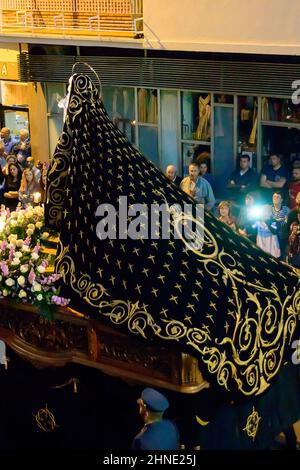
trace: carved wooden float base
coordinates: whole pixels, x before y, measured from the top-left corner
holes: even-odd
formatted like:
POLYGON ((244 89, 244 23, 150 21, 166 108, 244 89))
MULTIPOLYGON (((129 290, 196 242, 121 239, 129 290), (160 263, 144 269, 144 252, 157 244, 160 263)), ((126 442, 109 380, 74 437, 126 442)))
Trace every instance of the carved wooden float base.
POLYGON ((119 377, 129 382, 138 383, 165 388, 182 393, 196 393, 209 386, 199 371, 197 359, 190 355, 171 348, 167 348, 156 344, 147 343, 117 331, 112 328, 90 319, 79 313, 69 308, 59 308, 54 321, 50 321, 41 317, 36 308, 27 304, 0 301, 0 338, 20 356, 29 361, 37 367, 61 367, 71 362, 99 369, 105 373, 119 377))

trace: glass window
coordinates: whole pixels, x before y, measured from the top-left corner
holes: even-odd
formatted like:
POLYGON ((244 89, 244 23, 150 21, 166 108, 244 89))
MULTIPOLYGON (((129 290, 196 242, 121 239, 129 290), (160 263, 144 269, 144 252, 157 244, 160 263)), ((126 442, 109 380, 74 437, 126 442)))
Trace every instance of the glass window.
POLYGON ((144 155, 150 160, 157 166, 159 166, 158 147, 158 131, 157 127, 151 126, 142 126, 140 125, 138 129, 139 133, 139 148, 140 152, 144 155))
POLYGON ((215 103, 220 104, 233 104, 234 100, 233 99, 233 95, 219 94, 214 95, 215 103))
POLYGON ((264 97, 262 99, 262 121, 277 121, 295 123, 300 123, 300 104, 295 104, 289 99, 268 98, 264 97))
POLYGON ((158 108, 157 89, 150 89, 140 88, 138 91, 138 121, 144 123, 149 123, 156 124, 158 121, 158 108))
POLYGON ((214 165, 213 172, 214 182, 213 189, 217 197, 226 197, 226 185, 230 175, 235 167, 235 163, 233 143, 233 108, 227 107, 216 106, 214 112, 214 165))
POLYGON ((181 174, 178 144, 178 98, 177 91, 169 90, 162 90, 160 93, 160 99, 161 115, 160 119, 161 127, 161 149, 162 169, 164 170, 169 165, 175 165, 177 169, 177 173, 181 174))
POLYGON ((209 168, 210 172, 210 146, 202 145, 195 143, 187 144, 189 143, 182 143, 183 166, 183 176, 188 176, 188 168, 190 164, 194 161, 198 161, 199 163, 202 161, 207 161, 209 168))
POLYGON ((291 167, 292 161, 296 159, 300 159, 300 129, 285 127, 262 125, 262 160, 263 166, 267 161, 268 157, 272 154, 279 154, 282 156, 282 160, 284 164, 287 168, 291 167))
POLYGON ((211 137, 211 131, 210 127, 211 119, 211 94, 203 94, 192 92, 182 92, 181 99, 182 109, 181 107, 182 121, 182 140, 197 140, 209 142, 211 137))
POLYGON ((47 83, 47 103, 48 121, 49 143, 49 151, 50 155, 53 155, 57 144, 58 139, 62 131, 63 126, 64 110, 63 108, 59 106, 59 101, 62 106, 62 104, 66 94, 66 88, 65 84, 61 83, 47 83))
POLYGON ((257 97, 249 96, 238 96, 238 147, 237 151, 238 155, 242 154, 244 152, 252 152, 256 157, 257 147, 257 137, 258 115, 258 104, 257 97))
POLYGON ((128 139, 131 143, 135 143, 135 131, 134 127, 135 123, 134 118, 135 120, 134 92, 134 88, 118 87, 103 87, 103 103, 109 116, 114 123, 128 139))

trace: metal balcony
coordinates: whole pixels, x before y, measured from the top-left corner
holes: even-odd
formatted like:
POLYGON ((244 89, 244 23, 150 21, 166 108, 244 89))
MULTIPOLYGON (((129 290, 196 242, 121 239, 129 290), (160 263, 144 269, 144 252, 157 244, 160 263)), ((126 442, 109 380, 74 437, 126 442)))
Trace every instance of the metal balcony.
POLYGON ((69 39, 78 38, 89 40, 100 39, 104 37, 128 38, 134 39, 143 37, 143 0, 0 0, 0 36, 17 36, 21 38, 65 38, 69 39))

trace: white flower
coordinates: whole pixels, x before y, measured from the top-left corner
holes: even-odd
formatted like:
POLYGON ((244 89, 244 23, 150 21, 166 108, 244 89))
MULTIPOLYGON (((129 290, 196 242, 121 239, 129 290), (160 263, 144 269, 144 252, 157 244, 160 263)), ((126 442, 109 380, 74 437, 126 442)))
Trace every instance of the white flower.
POLYGON ((14 255, 15 257, 16 258, 21 258, 23 255, 23 253, 19 251, 17 251, 17 253, 16 251, 14 255))
POLYGON ((23 246, 23 240, 22 239, 18 239, 16 243, 16 246, 20 248, 23 246))
POLYGON ((49 233, 47 232, 43 232, 42 236, 41 234, 41 239, 46 240, 49 238, 49 233))
POLYGON ((26 211, 25 213, 25 217, 26 219, 30 219, 33 215, 33 211, 28 209, 27 213, 26 211))
POLYGON ((26 281, 24 276, 19 276, 17 279, 18 284, 21 286, 22 286, 26 283, 24 282, 26 281))
POLYGON ((35 292, 41 292, 42 288, 41 284, 37 283, 39 282, 34 282, 33 284, 32 291, 35 292))
POLYGON ((18 215, 19 214, 15 211, 12 211, 10 215, 11 218, 16 218, 18 215))
POLYGON ((5 284, 10 287, 12 287, 15 283, 15 282, 12 278, 8 278, 7 280, 6 278, 5 284))
POLYGON ((2 291, 2 295, 5 297, 8 296, 9 292, 5 289, 2 291))
POLYGON ((12 241, 13 240, 14 240, 14 244, 18 238, 17 234, 10 234, 8 237, 8 239, 11 243, 12 241))
POLYGON ((31 254, 31 258, 34 260, 37 260, 39 258, 39 254, 34 252, 34 253, 31 254))
POLYGON ((38 222, 40 221, 36 222, 35 226, 37 226, 35 227, 39 229, 43 226, 42 222, 38 222))
POLYGON ((45 271, 45 267, 41 265, 37 267, 37 271, 41 274, 43 274, 45 271))
POLYGON ((20 268, 21 273, 25 274, 26 272, 27 274, 29 267, 28 269, 28 265, 22 265, 20 268))
POLYGON ((14 227, 18 225, 17 221, 14 219, 10 221, 11 228, 12 227, 14 227))
POLYGON ((22 225, 23 224, 25 220, 23 214, 21 217, 20 215, 17 219, 18 224, 22 225))
POLYGON ((27 229, 26 232, 27 236, 30 236, 28 237, 32 236, 33 232, 33 230, 29 229, 27 229))
POLYGON ((42 294, 38 294, 37 296, 37 300, 39 301, 43 300, 43 295, 42 294))
POLYGON ((29 226, 27 228, 33 231, 33 233, 35 229, 35 225, 31 223, 27 225, 29 226))
POLYGON ((20 290, 19 294, 19 298, 23 298, 27 297, 27 293, 22 289, 23 290, 20 290))
POLYGON ((18 258, 14 258, 11 263, 12 266, 18 266, 20 263, 20 259, 18 258))
POLYGON ((27 245, 23 245, 22 250, 24 252, 29 252, 30 251, 30 247, 27 245))

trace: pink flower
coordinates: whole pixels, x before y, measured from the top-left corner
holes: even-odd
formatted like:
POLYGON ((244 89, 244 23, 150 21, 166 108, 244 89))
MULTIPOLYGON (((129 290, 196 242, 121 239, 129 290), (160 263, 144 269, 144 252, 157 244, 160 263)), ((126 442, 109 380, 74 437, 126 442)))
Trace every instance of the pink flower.
POLYGON ((4 240, 0 242, 0 250, 2 250, 2 251, 6 250, 7 246, 7 242, 4 240))
POLYGON ((37 253, 38 254, 40 250, 40 246, 38 245, 37 245, 33 248, 32 252, 35 253, 37 253))
POLYGON ((31 271, 28 276, 28 280, 31 285, 35 280, 36 278, 36 273, 35 275, 34 271, 31 271))
POLYGON ((51 300, 53 304, 61 306, 65 306, 69 304, 70 300, 63 297, 58 297, 60 296, 53 295, 51 299, 51 300))
POLYGON ((15 251, 14 248, 11 248, 9 252, 9 260, 13 260, 14 258, 15 251))
POLYGON ((44 259, 41 263, 41 265, 45 267, 46 268, 49 264, 48 260, 44 259))
POLYGON ((8 276, 9 273, 9 269, 6 263, 7 262, 1 261, 0 264, 1 269, 4 276, 8 276))
POLYGON ((29 246, 31 241, 31 239, 32 238, 28 237, 24 240, 24 243, 22 244, 29 246))

